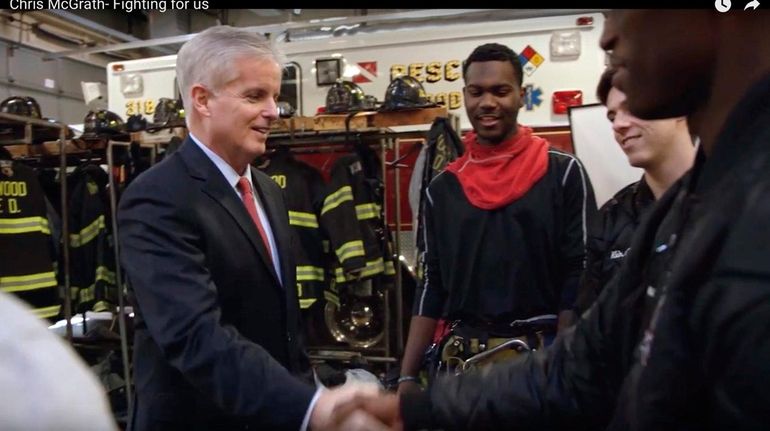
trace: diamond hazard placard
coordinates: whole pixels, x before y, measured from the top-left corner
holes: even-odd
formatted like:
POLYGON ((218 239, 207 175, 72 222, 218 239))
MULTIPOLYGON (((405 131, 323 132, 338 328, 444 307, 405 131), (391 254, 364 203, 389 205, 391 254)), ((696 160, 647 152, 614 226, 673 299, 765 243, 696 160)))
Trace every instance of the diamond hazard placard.
POLYGON ((519 55, 519 59, 521 63, 523 69, 527 76, 531 76, 537 69, 546 59, 528 44, 521 52, 519 55))

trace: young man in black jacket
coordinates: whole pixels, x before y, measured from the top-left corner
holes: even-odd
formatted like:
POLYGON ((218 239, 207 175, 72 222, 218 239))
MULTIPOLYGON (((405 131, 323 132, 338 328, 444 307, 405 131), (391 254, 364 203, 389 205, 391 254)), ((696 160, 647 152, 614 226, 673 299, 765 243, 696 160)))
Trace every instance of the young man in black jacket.
POLYGON ((464 138, 465 153, 434 178, 427 189, 425 210, 426 268, 423 285, 418 289, 399 381, 406 387, 419 370, 423 354, 430 343, 439 317, 451 322, 468 338, 489 346, 513 337, 525 337, 533 348, 549 340, 557 330, 557 319, 563 328, 571 324, 578 283, 584 268, 587 219, 597 211, 592 189, 580 161, 572 155, 550 148, 547 141, 534 135, 531 128, 518 124, 517 117, 522 104, 522 68, 517 55, 507 46, 492 43, 478 46, 463 64, 465 107, 474 130, 464 138))
POLYGON ((770 13, 763 10, 720 13, 706 9, 694 11, 652 10, 615 11, 610 14, 601 41, 616 71, 612 83, 628 95, 628 109, 645 120, 686 115, 692 132, 700 138, 700 149, 693 168, 662 197, 638 230, 623 268, 572 330, 559 337, 549 349, 492 368, 485 373, 468 374, 439 381, 427 392, 359 401, 397 428, 492 429, 727 430, 766 430, 770 417, 767 401, 770 397, 770 278, 770 154, 770 46, 767 29, 770 13))
POLYGON ((613 69, 607 69, 600 79, 597 91, 598 98, 607 108, 607 118, 611 122, 615 139, 627 157, 630 165, 645 170, 640 180, 623 188, 604 204, 589 231, 586 254, 587 258, 586 270, 582 278, 577 303, 578 312, 584 311, 594 302, 601 290, 620 268, 630 247, 633 236, 642 219, 669 187, 692 167, 696 149, 691 138, 685 117, 656 120, 644 120, 628 112, 625 93, 612 86, 613 69))

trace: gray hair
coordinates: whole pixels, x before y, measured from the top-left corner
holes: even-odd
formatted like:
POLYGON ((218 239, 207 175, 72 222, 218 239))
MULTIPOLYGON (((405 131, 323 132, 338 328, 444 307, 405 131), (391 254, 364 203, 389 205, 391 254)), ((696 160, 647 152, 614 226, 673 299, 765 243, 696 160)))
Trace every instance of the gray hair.
POLYGON ((176 64, 176 75, 185 110, 191 112, 191 102, 189 98, 189 90, 192 85, 199 83, 215 90, 235 78, 234 62, 240 57, 252 57, 272 59, 282 66, 286 62, 285 58, 275 45, 262 35, 255 32, 239 28, 224 25, 211 27, 198 34, 184 44, 178 53, 176 64))

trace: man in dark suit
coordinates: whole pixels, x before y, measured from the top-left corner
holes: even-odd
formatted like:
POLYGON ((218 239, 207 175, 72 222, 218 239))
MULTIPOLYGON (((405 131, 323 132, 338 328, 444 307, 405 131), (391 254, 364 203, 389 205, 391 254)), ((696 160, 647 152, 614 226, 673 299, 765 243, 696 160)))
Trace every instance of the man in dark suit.
POLYGON ((177 77, 182 93, 190 135, 177 152, 136 179, 122 197, 118 215, 122 263, 130 283, 137 315, 134 361, 136 396, 131 423, 133 429, 285 429, 289 430, 326 429, 332 426, 376 428, 362 412, 337 425, 330 415, 337 402, 365 389, 321 390, 294 376, 308 370, 307 359, 298 341, 298 304, 287 214, 279 187, 267 176, 250 168, 250 162, 263 153, 271 122, 278 117, 276 102, 281 86, 281 57, 262 35, 221 25, 204 31, 183 46, 177 57, 177 77))

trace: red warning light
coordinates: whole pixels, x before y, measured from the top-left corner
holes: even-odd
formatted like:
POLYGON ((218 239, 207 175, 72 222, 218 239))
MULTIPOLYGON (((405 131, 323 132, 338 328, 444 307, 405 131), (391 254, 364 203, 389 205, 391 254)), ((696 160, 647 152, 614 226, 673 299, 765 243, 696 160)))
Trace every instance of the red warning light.
POLYGON ((586 26, 593 25, 594 19, 593 21, 593 17, 588 16, 584 16, 582 17, 578 17, 576 20, 576 25, 579 26, 586 26))
POLYGON ((557 91, 553 93, 552 100, 552 108, 554 114, 566 114, 569 107, 582 105, 582 91, 578 90, 567 90, 565 91, 557 91))

